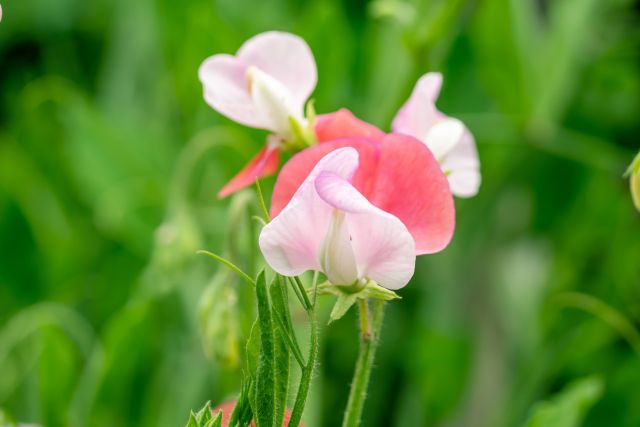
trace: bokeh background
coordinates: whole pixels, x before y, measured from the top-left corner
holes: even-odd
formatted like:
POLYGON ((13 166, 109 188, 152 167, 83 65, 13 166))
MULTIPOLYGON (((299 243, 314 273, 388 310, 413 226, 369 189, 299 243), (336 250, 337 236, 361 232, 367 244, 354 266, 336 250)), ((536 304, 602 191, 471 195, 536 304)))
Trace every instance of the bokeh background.
MULTIPOLYGON (((316 55, 320 79, 314 96, 318 113, 344 108, 385 129, 421 74, 437 69, 446 77, 438 108, 466 122, 477 138, 484 181, 478 197, 457 201, 457 230, 452 244, 440 254, 420 258, 415 279, 389 307, 364 417, 364 426, 640 426, 640 214, 634 210, 623 173, 640 146, 640 3, 626 0, 440 0, 425 1, 237 0, 4 0, 0 34, 0 408, 16 420, 50 426, 182 426, 190 409, 231 397, 239 389, 245 336, 256 309, 244 284, 195 251, 202 248, 224 253, 253 273, 262 261, 251 243, 257 227, 247 217, 257 206, 252 190, 220 202, 215 193, 263 143, 266 133, 237 126, 205 106, 196 68, 210 54, 234 51, 250 36, 273 28, 304 36, 316 55)), ((304 420, 309 427, 339 425, 358 348, 355 314, 326 327, 330 301, 325 301, 320 318, 322 335, 320 363, 304 420)))

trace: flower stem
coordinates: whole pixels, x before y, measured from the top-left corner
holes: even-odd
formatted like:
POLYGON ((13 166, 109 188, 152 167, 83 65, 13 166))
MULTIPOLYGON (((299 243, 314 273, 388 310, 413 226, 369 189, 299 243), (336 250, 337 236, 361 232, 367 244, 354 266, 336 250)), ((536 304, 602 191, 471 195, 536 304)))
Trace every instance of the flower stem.
POLYGON ((318 353, 318 340, 317 327, 315 317, 315 307, 311 307, 307 312, 309 317, 311 331, 310 332, 310 338, 309 353, 306 364, 302 369, 301 376, 294 405, 292 410, 292 414, 288 426, 298 426, 300 422, 305 405, 309 390, 313 372, 315 368, 316 361, 318 353))
POLYGON ((355 427, 359 426, 362 413, 367 393, 367 389, 375 354, 379 341, 379 336, 381 329, 384 312, 384 301, 376 300, 372 301, 372 308, 370 317, 367 301, 361 300, 359 304, 361 334, 360 339, 359 353, 351 386, 350 393, 342 424, 343 427, 355 427))

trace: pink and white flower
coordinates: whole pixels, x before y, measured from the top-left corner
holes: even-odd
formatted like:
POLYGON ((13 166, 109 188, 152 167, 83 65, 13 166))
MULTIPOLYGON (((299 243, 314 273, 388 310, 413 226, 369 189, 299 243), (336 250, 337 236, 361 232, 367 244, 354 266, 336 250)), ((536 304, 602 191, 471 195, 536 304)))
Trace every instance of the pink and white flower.
POLYGON ((278 152, 284 142, 295 138, 296 129, 304 129, 308 125, 304 115, 304 105, 316 86, 317 78, 316 64, 310 49, 304 40, 292 34, 280 32, 267 32, 255 36, 244 43, 235 55, 221 54, 212 56, 205 60, 198 70, 199 77, 203 85, 205 101, 218 112, 235 121, 247 126, 271 131, 264 149, 233 179, 218 194, 223 197, 253 183, 257 177, 273 173, 277 170, 278 160, 278 152))
POLYGON ((419 79, 410 97, 399 111, 392 123, 393 132, 401 133, 415 137, 427 145, 437 159, 448 178, 453 194, 460 197, 471 197, 477 194, 481 182, 480 165, 474 139, 470 132, 460 120, 448 117, 439 111, 435 106, 442 84, 442 75, 438 73, 427 73, 419 79))
POLYGON ((370 203, 400 219, 405 225, 413 237, 418 255, 438 252, 449 244, 455 227, 455 212, 453 199, 447 179, 430 150, 420 141, 410 136, 399 134, 386 134, 375 127, 354 117, 348 110, 341 110, 335 113, 319 116, 315 129, 319 143, 294 155, 284 166, 280 172, 272 195, 271 216, 277 217, 315 166, 325 155, 339 148, 348 147, 355 148, 359 155, 359 166, 352 178, 353 185, 370 203))
POLYGON ((304 180, 283 210, 262 230, 259 241, 260 247, 269 265, 280 274, 294 276, 309 270, 322 271, 333 285, 352 285, 363 284, 371 280, 388 289, 398 289, 404 287, 413 275, 416 255, 415 242, 410 232, 400 219, 374 205, 355 188, 352 181, 359 165, 358 152, 352 148, 342 148, 331 152, 322 158, 304 180))

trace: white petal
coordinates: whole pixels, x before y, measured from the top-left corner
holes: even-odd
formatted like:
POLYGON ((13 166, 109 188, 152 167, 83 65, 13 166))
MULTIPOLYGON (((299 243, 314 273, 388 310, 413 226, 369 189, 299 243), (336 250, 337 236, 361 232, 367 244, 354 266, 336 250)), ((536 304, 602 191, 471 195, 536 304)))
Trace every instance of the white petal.
POLYGON ((358 278, 358 270, 354 253, 350 240, 351 240, 344 212, 334 209, 331 215, 331 219, 327 234, 323 243, 320 258, 320 262, 322 270, 326 275, 330 282, 337 285, 352 285, 358 278))
POLYGON ((250 66, 247 70, 247 81, 250 88, 251 96, 257 110, 261 112, 268 122, 268 129, 283 137, 289 137, 291 132, 290 117, 300 122, 303 121, 302 105, 296 105, 288 89, 275 79, 254 66, 250 66))
POLYGON ((442 165, 442 162, 446 157, 459 143, 465 131, 465 127, 459 120, 455 119, 446 118, 435 123, 428 132, 423 140, 423 141, 432 152, 437 161, 442 165))
POLYGON ((303 39, 295 35, 288 33, 272 31, 259 34, 246 41, 238 51, 237 57, 246 64, 256 66, 283 84, 290 92, 294 101, 302 107, 313 91, 317 81, 317 73, 315 60, 309 47, 303 39))
POLYGON ((459 197, 471 197, 477 194, 481 182, 480 163, 474 139, 470 132, 465 127, 465 131, 459 141, 448 154, 440 165, 447 174, 452 193, 459 197))

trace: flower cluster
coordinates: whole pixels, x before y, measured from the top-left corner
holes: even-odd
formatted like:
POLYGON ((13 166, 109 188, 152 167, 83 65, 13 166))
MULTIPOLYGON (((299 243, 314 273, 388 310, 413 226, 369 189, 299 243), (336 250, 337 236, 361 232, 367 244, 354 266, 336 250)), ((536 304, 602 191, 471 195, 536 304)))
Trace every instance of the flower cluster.
POLYGON ((256 179, 277 172, 280 152, 294 153, 280 171, 273 193, 270 211, 272 219, 262 230, 259 243, 267 263, 279 274, 293 277, 311 269, 324 273, 331 284, 351 292, 357 292, 371 285, 393 290, 404 287, 413 275, 416 256, 440 251, 450 243, 455 225, 454 196, 467 197, 475 195, 480 184, 479 161, 473 137, 463 123, 440 112, 435 105, 442 83, 440 73, 428 73, 419 80, 410 97, 395 117, 389 134, 357 118, 346 109, 316 117, 312 104, 307 102, 317 83, 316 64, 310 49, 301 38, 287 33, 269 32, 254 36, 241 47, 235 56, 220 54, 206 59, 199 71, 206 102, 221 114, 244 125, 270 131, 264 147, 218 194, 223 197, 252 184, 256 179))

